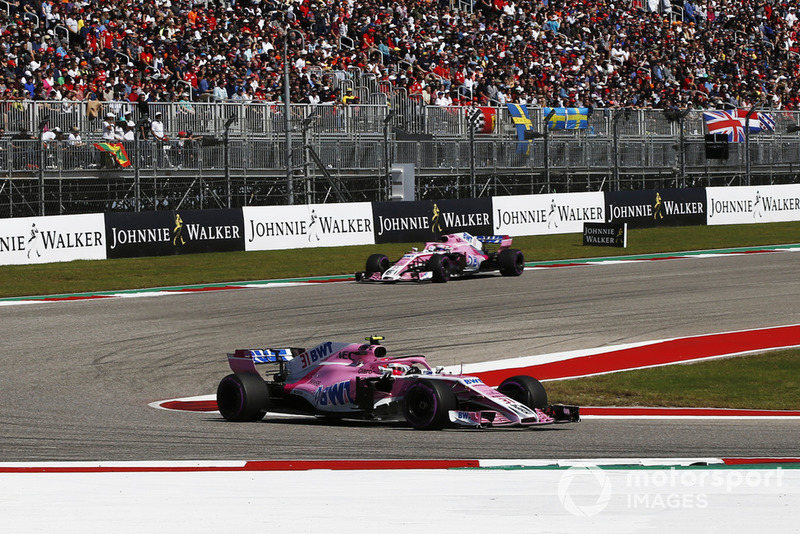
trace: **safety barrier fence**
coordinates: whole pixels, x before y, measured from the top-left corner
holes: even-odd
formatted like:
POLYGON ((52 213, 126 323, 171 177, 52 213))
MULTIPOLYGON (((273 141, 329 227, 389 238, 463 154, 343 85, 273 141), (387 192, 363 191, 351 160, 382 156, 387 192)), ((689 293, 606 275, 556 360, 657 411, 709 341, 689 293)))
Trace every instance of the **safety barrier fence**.
MULTIPOLYGON (((5 105, 3 120, 7 126, 36 123, 65 131, 73 124, 82 129, 82 145, 71 145, 66 138, 42 143, 35 129, 0 137, 0 217, 115 211, 226 208, 243 206, 386 200, 392 198, 392 168, 397 164, 413 165, 413 199, 457 198, 550 192, 601 191, 670 187, 795 183, 800 165, 800 137, 796 113, 772 112, 774 130, 747 134, 743 143, 728 143, 726 159, 708 157, 705 123, 699 110, 677 115, 654 110, 593 110, 586 129, 578 130, 544 130, 542 109, 530 109, 535 137, 520 141, 506 109, 492 107, 495 118, 491 133, 475 133, 468 108, 415 107, 402 114, 385 105, 333 106, 292 105, 288 131, 280 104, 191 103, 194 115, 180 110, 181 103, 152 105, 163 110, 169 141, 161 143, 139 135, 136 141, 122 142, 132 164, 123 168, 94 147, 102 118, 90 119, 80 105, 71 112, 46 108, 43 102, 15 102, 23 107, 5 105), (193 140, 176 134, 191 131, 193 140)), ((123 116, 128 109, 139 123, 138 108, 121 106, 113 112, 123 116)), ((112 109, 113 103, 104 103, 103 111, 112 109)))
MULTIPOLYGON (((280 102, 246 101, 207 102, 201 101, 151 102, 143 108, 129 101, 60 101, 0 100, 0 124, 9 134, 21 131, 35 134, 44 127, 51 129, 58 127, 65 131, 76 126, 85 139, 98 139, 102 132, 102 123, 110 112, 117 119, 128 118, 137 125, 161 112, 166 134, 175 137, 181 131, 191 131, 198 135, 222 136, 226 131, 233 138, 248 138, 286 134, 286 106, 280 102)), ((467 138, 475 126, 474 107, 466 106, 443 107, 423 104, 420 99, 398 91, 376 103, 369 102, 354 104, 327 103, 315 105, 294 103, 289 106, 288 129, 296 135, 305 130, 313 134, 333 133, 382 135, 386 127, 410 133, 467 138)), ((632 136, 664 136, 678 138, 681 129, 688 136, 701 136, 706 132, 703 110, 624 109, 594 109, 589 112, 586 129, 553 131, 550 135, 571 138, 591 137, 632 136)), ((486 116, 492 123, 483 135, 510 138, 516 138, 516 128, 512 117, 504 106, 488 106, 486 116)), ((796 135, 800 112, 765 109, 756 111, 770 114, 775 123, 771 131, 752 136, 755 143, 764 135, 796 135)), ((543 132, 544 109, 528 106, 528 112, 535 131, 543 132)))

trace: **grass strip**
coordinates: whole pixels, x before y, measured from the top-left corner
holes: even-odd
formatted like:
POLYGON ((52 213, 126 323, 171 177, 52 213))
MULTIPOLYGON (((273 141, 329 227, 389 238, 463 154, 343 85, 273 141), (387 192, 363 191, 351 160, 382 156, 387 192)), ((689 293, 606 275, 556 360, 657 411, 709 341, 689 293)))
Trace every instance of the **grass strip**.
MULTIPOLYGON (((272 251, 236 252, 67 262, 31 265, 16 265, 0 266, 0 297, 47 295, 242 281, 347 274, 363 269, 367 255, 380 251, 395 260, 418 243, 407 243, 272 251)), ((658 253, 800 243, 800 222, 751 225, 675 227, 636 229, 629 231, 629 245, 627 249, 587 247, 582 246, 582 234, 569 234, 519 237, 514 239, 514 247, 523 251, 528 262, 658 253)))
POLYGON ((791 349, 746 356, 739 356, 689 364, 680 364, 569 380, 551 381, 545 384, 550 403, 569 403, 588 406, 702 407, 707 408, 790 410, 800 409, 800 350, 791 349))

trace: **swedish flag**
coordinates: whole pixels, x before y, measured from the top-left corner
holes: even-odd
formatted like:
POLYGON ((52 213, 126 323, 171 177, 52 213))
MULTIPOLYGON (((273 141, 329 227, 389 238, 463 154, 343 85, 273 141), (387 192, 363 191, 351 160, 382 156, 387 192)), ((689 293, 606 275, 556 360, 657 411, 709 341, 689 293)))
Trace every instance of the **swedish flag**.
POLYGON ((555 108, 546 108, 543 109, 544 115, 547 116, 551 110, 555 112, 550 119, 547 126, 550 130, 575 129, 584 129, 588 128, 588 122, 589 108, 582 107, 578 108, 565 108, 561 107, 555 108))
POLYGON ((522 153, 529 154, 530 150, 531 141, 526 139, 525 132, 532 130, 533 126, 526 106, 521 104, 517 104, 507 103, 507 107, 513 122, 516 125, 518 141, 516 153, 522 153))

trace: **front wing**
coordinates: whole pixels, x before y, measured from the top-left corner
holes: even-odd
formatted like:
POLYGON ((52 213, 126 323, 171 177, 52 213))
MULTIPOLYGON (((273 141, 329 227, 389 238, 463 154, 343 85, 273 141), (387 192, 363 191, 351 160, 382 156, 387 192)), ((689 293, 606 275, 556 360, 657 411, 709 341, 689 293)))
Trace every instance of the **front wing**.
POLYGON ((537 417, 524 419, 520 421, 514 421, 493 410, 470 411, 462 410, 450 410, 449 415, 450 422, 457 426, 480 428, 484 428, 492 426, 535 426, 575 422, 580 422, 579 407, 571 405, 552 405, 543 410, 536 409, 537 417))

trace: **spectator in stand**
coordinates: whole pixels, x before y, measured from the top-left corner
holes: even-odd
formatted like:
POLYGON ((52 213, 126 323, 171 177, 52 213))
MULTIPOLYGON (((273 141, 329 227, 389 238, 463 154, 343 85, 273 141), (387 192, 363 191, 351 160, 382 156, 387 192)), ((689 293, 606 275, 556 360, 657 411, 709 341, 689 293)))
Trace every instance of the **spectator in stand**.
POLYGON ((136 124, 130 120, 124 121, 124 131, 122 139, 124 141, 135 141, 135 128, 136 124))
MULTIPOLYGON (((9 16, 18 22, 1 26, 0 66, 9 80, 5 87, 28 92, 33 99, 54 89, 63 95, 69 82, 80 95, 79 79, 104 102, 112 98, 105 91, 106 83, 125 86, 124 96, 137 100, 140 90, 152 101, 169 101, 182 80, 192 85, 192 99, 211 98, 222 101, 239 92, 235 84, 226 92, 224 79, 246 79, 250 75, 263 84, 244 91, 255 98, 283 95, 283 62, 290 64, 292 102, 304 100, 308 86, 294 81, 307 72, 373 72, 377 78, 419 95, 429 75, 439 80, 438 88, 457 87, 463 97, 473 97, 473 80, 480 73, 499 93, 539 105, 598 103, 608 106, 710 106, 734 103, 745 107, 765 97, 784 109, 798 109, 798 34, 796 5, 746 0, 734 3, 684 1, 674 14, 663 3, 636 5, 589 0, 577 3, 558 0, 530 3, 480 0, 471 14, 449 9, 448 3, 407 1, 343 3, 323 0, 314 3, 241 0, 228 6, 210 2, 203 5, 187 0, 124 0, 113 9, 101 3, 59 3, 49 1, 9 3, 9 16), (282 35, 288 26, 304 37, 290 47, 288 57, 282 57, 282 35), (51 28, 67 26, 69 39, 57 39, 51 28), (20 16, 24 11, 38 17, 41 27, 20 16), (660 70, 662 78, 641 76, 660 70)), ((479 96, 479 100, 499 101, 498 92, 479 96)), ((318 88, 322 103, 331 97, 318 88)))
POLYGON ((341 99, 341 103, 344 105, 348 105, 358 103, 358 97, 354 96, 352 88, 348 87, 345 92, 341 99))
POLYGON ((51 130, 42 131, 41 138, 42 146, 45 151, 43 155, 44 159, 45 167, 49 169, 57 169, 57 160, 56 149, 64 138, 63 132, 60 127, 56 127, 51 130))
POLYGON ((102 132, 101 136, 104 141, 111 142, 115 141, 115 114, 112 112, 107 113, 103 122, 102 123, 102 132))
POLYGON ((170 166, 172 166, 169 158, 168 151, 170 148, 169 139, 164 130, 164 125, 162 121, 162 112, 156 112, 153 119, 150 124, 150 134, 153 138, 154 148, 157 164, 159 167, 163 167, 165 163, 170 166))
POLYGON ((72 126, 68 135, 67 136, 67 145, 65 165, 67 169, 83 168, 84 166, 81 160, 81 156, 85 153, 81 151, 85 145, 80 134, 80 129, 76 126, 72 126))
POLYGON ((437 97, 434 103, 438 106, 445 107, 453 106, 453 102, 448 93, 444 91, 437 91, 437 97))

